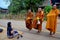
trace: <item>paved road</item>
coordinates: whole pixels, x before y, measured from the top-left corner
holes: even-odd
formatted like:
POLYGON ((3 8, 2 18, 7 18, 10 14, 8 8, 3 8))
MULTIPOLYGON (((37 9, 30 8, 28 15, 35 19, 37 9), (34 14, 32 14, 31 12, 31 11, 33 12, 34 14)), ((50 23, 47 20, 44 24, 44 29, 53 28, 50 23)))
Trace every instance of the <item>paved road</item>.
POLYGON ((34 29, 30 31, 27 29, 26 30, 25 23, 23 20, 19 21, 13 20, 8 20, 0 19, 0 25, 4 26, 2 27, 7 27, 7 22, 10 22, 8 21, 12 22, 12 25, 14 29, 20 30, 24 32, 23 36, 25 36, 20 40, 60 40, 60 19, 58 19, 58 21, 57 25, 58 23, 57 28, 57 32, 55 36, 53 37, 49 36, 49 32, 45 29, 46 23, 47 22, 43 22, 43 31, 41 33, 37 33, 37 30, 34 29))

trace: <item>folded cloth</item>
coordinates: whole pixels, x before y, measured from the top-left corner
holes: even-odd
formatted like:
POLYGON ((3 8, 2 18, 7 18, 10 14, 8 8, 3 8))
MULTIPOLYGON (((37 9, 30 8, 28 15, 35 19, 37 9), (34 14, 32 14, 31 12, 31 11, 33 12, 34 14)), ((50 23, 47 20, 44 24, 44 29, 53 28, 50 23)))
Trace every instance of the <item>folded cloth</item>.
POLYGON ((15 37, 19 35, 21 36, 19 37, 23 37, 21 33, 20 35, 19 32, 15 30, 14 31, 13 36, 15 37))

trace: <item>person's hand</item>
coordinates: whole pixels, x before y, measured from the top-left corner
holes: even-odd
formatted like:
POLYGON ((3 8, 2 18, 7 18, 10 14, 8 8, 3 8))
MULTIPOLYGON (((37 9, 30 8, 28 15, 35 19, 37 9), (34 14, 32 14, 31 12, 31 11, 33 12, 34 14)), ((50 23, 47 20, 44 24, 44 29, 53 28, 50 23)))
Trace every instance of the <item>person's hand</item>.
POLYGON ((13 34, 13 31, 10 32, 13 34))

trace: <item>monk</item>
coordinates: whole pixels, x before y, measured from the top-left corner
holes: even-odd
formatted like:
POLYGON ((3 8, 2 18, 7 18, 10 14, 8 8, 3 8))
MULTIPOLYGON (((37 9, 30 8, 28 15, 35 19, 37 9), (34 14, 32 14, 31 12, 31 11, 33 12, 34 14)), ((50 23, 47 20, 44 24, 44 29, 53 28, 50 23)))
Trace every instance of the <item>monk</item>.
POLYGON ((27 27, 30 31, 32 28, 32 24, 33 14, 31 10, 32 9, 29 9, 27 14, 26 17, 26 23, 25 21, 26 25, 26 29, 27 27))
POLYGON ((44 14, 44 13, 41 8, 38 8, 38 12, 37 12, 34 20, 33 21, 34 30, 35 29, 39 30, 38 31, 38 33, 40 33, 42 29, 42 25, 44 14))
POLYGON ((56 31, 57 22, 57 18, 59 11, 56 6, 57 5, 53 5, 53 7, 51 11, 47 14, 47 20, 46 29, 50 31, 50 35, 54 35, 56 31))

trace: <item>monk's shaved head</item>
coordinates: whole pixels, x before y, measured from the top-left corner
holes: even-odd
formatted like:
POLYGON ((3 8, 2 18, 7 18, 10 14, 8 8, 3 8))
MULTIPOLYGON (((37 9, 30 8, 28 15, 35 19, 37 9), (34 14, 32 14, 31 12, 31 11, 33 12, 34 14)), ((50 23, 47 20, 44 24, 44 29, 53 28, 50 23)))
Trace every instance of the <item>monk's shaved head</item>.
POLYGON ((56 9, 58 7, 55 5, 53 5, 53 9, 56 9))
POLYGON ((31 9, 29 9, 28 12, 31 12, 31 9))
POLYGON ((42 10, 41 8, 38 8, 38 12, 42 10))

